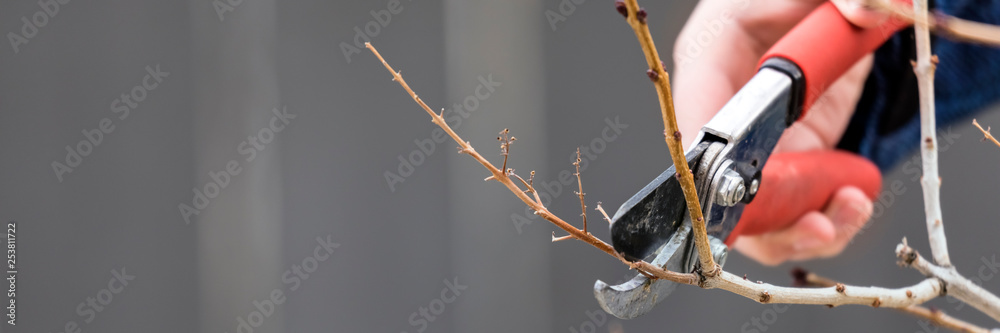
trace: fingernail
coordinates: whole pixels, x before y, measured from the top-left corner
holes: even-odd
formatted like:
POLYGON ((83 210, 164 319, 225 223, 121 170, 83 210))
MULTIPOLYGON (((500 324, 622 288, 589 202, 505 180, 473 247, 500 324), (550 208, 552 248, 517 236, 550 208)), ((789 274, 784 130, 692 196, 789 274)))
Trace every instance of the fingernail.
POLYGON ((864 201, 862 202, 840 203, 831 204, 826 213, 831 220, 835 221, 835 225, 842 226, 861 226, 869 220, 873 207, 871 202, 864 201))

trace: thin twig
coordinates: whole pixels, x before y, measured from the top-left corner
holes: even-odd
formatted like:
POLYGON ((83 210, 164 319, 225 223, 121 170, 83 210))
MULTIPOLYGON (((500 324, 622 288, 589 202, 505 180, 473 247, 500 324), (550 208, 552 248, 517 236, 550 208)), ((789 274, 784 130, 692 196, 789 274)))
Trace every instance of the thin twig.
POLYGON ((469 142, 463 140, 447 123, 441 114, 436 113, 419 98, 398 72, 393 69, 370 43, 366 43, 366 47, 378 58, 393 77, 414 100, 423 109, 431 116, 433 123, 441 128, 454 140, 459 144, 459 152, 469 155, 489 171, 494 179, 506 186, 515 196, 535 211, 535 213, 561 229, 569 233, 572 237, 582 241, 618 259, 632 268, 656 278, 692 285, 697 285, 699 279, 695 274, 673 272, 656 266, 644 261, 630 262, 614 250, 612 246, 586 232, 571 225, 550 212, 542 204, 536 191, 530 186, 526 192, 516 185, 507 173, 497 168, 474 149, 469 142), (534 192, 534 200, 525 193, 534 192))
POLYGON ((577 158, 573 164, 576 169, 575 175, 578 181, 578 191, 575 192, 580 199, 582 222, 583 220, 583 228, 584 233, 588 233, 587 218, 585 200, 585 194, 582 188, 582 182, 580 170, 580 162, 582 161, 579 146, 576 152, 577 158))
POLYGON ((565 240, 572 239, 573 237, 573 235, 567 235, 559 237, 556 237, 554 232, 553 231, 551 242, 555 243, 556 242, 564 241, 565 240))
POLYGON ((937 62, 937 56, 932 56, 929 33, 927 24, 928 14, 927 0, 913 0, 913 11, 915 15, 915 34, 917 54, 917 59, 913 66, 918 82, 921 131, 921 148, 923 176, 921 181, 923 192, 926 219, 929 241, 933 257, 938 265, 947 267, 951 266, 942 218, 940 199, 940 180, 938 170, 938 164, 935 111, 934 86, 934 74, 937 62))
POLYGON ((636 0, 617 1, 616 6, 621 13, 624 6, 627 21, 635 33, 644 54, 649 67, 647 74, 654 84, 658 95, 662 118, 664 125, 664 137, 670 153, 688 208, 692 223, 694 237, 702 269, 701 274, 708 277, 716 275, 722 269, 714 261, 707 236, 707 231, 692 173, 689 168, 684 152, 680 133, 677 123, 668 75, 665 70, 654 43, 648 27, 646 18, 647 12, 639 7, 636 0))
POLYGON ((990 130, 989 128, 985 129, 981 127, 977 120, 973 119, 972 124, 976 127, 984 134, 984 139, 987 139, 991 141, 998 146, 1000 146, 1000 142, 991 135, 990 130))
POLYGON ((501 143, 501 155, 504 157, 502 169, 506 173, 513 170, 508 170, 507 165, 509 155, 509 151, 510 147, 515 140, 516 142, 516 137, 509 136, 509 129, 505 129, 500 132, 497 138, 501 143))
POLYGON ((795 284, 797 285, 809 287, 826 287, 835 286, 841 282, 839 282, 799 268, 795 268, 792 272, 792 274, 795 279, 795 284))
POLYGON ((610 224, 612 223, 612 220, 611 219, 603 208, 601 202, 597 202, 597 207, 594 209, 598 211, 602 214, 604 220, 610 224))
POLYGON ((991 330, 975 325, 953 317, 939 310, 931 309, 921 306, 914 305, 895 309, 910 315, 926 319, 931 323, 937 326, 957 332, 974 333, 989 333, 991 330))

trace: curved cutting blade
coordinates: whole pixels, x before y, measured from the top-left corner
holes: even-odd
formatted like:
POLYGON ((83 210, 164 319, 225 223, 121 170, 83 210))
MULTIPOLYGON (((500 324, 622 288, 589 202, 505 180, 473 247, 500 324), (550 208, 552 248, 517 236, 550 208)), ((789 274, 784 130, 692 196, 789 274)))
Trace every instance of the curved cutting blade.
MULTIPOLYGON (((594 293, 601 307, 607 312, 621 319, 633 319, 648 312, 659 302, 667 297, 677 286, 676 282, 661 279, 651 280, 640 273, 631 280, 619 285, 611 286, 600 280, 596 281, 594 287, 594 293)), ((690 237, 691 231, 690 217, 686 217, 684 221, 662 248, 657 251, 657 256, 649 263, 676 272, 689 272, 691 268, 687 259, 690 255, 691 249, 690 237)))

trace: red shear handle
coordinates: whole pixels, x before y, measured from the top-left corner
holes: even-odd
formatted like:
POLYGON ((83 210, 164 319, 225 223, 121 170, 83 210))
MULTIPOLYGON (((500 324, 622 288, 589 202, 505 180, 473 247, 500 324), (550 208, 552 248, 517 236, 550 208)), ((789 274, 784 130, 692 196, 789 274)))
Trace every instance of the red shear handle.
POLYGON ((758 67, 770 58, 779 57, 789 60, 797 65, 804 75, 805 85, 803 89, 805 95, 800 117, 806 113, 821 94, 843 74, 865 55, 875 50, 897 31, 908 25, 900 20, 888 20, 876 28, 862 29, 849 22, 839 11, 833 3, 826 2, 815 10, 773 46, 761 59, 758 67))
POLYGON ((762 171, 760 186, 757 196, 745 209, 741 219, 726 241, 729 245, 740 235, 754 235, 789 227, 803 215, 811 211, 822 211, 836 191, 845 186, 855 186, 874 199, 880 189, 882 181, 879 169, 870 161, 858 155, 842 151, 811 151, 805 152, 780 153, 772 155, 762 171))

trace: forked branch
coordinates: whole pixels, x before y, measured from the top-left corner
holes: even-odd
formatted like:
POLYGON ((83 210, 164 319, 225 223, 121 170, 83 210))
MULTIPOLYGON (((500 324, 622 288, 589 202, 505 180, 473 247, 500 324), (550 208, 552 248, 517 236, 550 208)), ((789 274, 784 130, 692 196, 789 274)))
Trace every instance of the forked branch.
POLYGON ((953 267, 943 267, 927 261, 915 250, 909 247, 904 239, 902 243, 898 245, 896 251, 898 262, 901 266, 912 267, 926 276, 941 280, 947 286, 947 294, 956 298, 990 316, 995 320, 1000 321, 1000 298, 979 286, 963 276, 953 267))
POLYGON ((920 146, 923 174, 921 181, 923 192, 928 237, 932 254, 936 265, 923 260, 916 251, 909 247, 905 239, 897 247, 897 255, 900 265, 914 267, 926 276, 937 279, 947 287, 948 294, 974 307, 1000 322, 1000 298, 976 285, 957 272, 950 261, 940 203, 940 190, 941 182, 938 173, 938 162, 936 132, 936 119, 934 88, 934 74, 938 61, 937 57, 931 54, 927 0, 913 0, 914 24, 917 60, 913 64, 918 84, 920 108, 921 140, 920 146))

